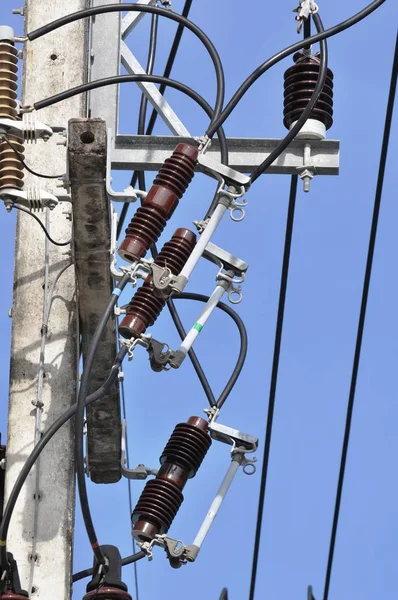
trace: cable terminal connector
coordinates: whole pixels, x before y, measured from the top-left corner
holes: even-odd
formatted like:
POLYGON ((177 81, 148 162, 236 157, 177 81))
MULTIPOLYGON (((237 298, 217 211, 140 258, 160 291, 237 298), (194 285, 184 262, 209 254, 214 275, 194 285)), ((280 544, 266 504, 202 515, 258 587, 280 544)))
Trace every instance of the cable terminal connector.
POLYGON ((298 22, 297 33, 300 33, 304 23, 309 17, 312 14, 316 14, 318 11, 318 5, 312 0, 301 0, 300 5, 292 11, 297 13, 295 18, 298 22))

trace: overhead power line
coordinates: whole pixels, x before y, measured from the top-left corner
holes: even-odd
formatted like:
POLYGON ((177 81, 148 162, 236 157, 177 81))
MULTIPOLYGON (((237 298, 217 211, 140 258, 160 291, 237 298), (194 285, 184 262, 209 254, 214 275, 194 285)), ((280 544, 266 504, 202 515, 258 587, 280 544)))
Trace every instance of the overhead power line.
POLYGON ((398 36, 397 34, 391 77, 382 144, 371 228, 366 265, 358 325, 347 410, 337 489, 327 565, 323 600, 328 600, 338 524, 347 458, 355 396, 360 360, 369 291, 380 210, 385 172, 395 98, 397 82, 398 62, 398 36))
POLYGON ((261 476, 255 537, 252 567, 249 596, 249 600, 253 600, 254 598, 258 566, 258 560, 260 544, 264 506, 272 432, 279 364, 283 327, 286 296, 288 280, 294 219, 297 190, 298 176, 294 175, 291 179, 283 258, 276 327, 269 397, 266 430, 264 444, 264 453, 261 476))

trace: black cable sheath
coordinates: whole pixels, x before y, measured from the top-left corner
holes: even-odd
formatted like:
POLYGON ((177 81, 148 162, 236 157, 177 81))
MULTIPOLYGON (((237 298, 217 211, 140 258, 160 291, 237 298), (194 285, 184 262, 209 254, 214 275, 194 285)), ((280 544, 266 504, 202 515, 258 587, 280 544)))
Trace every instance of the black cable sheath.
POLYGON ((225 79, 222 64, 218 53, 213 44, 206 34, 195 24, 183 16, 177 13, 157 7, 138 5, 135 3, 121 3, 94 7, 72 13, 54 21, 27 34, 27 38, 32 41, 65 25, 84 18, 106 13, 127 11, 130 12, 139 12, 155 14, 177 22, 185 27, 195 34, 204 45, 208 52, 215 68, 217 84, 216 98, 212 122, 217 118, 221 111, 223 105, 225 92, 225 79))
MULTIPOLYGON (((162 77, 169 78, 179 46, 184 28, 183 24, 179 24, 176 33, 162 77)), ((117 229, 117 237, 118 239, 122 230, 129 207, 129 202, 124 202, 119 218, 117 229)), ((153 131, 158 115, 157 111, 153 109, 145 134, 146 135, 151 135, 153 131)), ((187 18, 189 13, 192 2, 192 0, 186 0, 183 8, 182 15, 187 18)), ((130 185, 134 188, 138 181, 138 171, 135 171, 131 179, 130 185)), ((161 84, 158 91, 163 95, 166 88, 166 84, 161 84)))
POLYGON ((25 213, 32 217, 40 226, 48 240, 53 244, 57 246, 65 246, 70 245, 71 241, 72 240, 69 240, 65 242, 58 242, 53 239, 48 232, 46 228, 39 218, 33 213, 29 210, 19 205, 15 204, 13 204, 13 208, 20 211, 25 213))
POLYGON ((64 174, 60 175, 53 175, 43 174, 35 171, 26 163, 24 159, 24 155, 9 141, 7 137, 3 137, 0 141, 3 141, 9 146, 23 166, 28 172, 35 176, 46 179, 58 179, 62 178, 64 174))
MULTIPOLYGON (((0 525, 0 540, 6 542, 10 521, 20 492, 31 470, 40 454, 51 439, 64 424, 76 414, 77 404, 74 404, 58 417, 45 432, 26 460, 15 482, 4 510, 3 518, 0 525)), ((120 350, 116 357, 110 373, 107 379, 100 388, 87 397, 85 403, 86 406, 108 394, 118 377, 119 369, 127 352, 127 348, 123 346, 120 350)), ((4 565, 7 565, 6 546, 4 545, 0 547, 0 562, 2 570, 4 570, 4 565)))
POLYGON ((228 117, 242 98, 259 77, 276 64, 293 53, 306 47, 307 45, 316 43, 333 36, 345 30, 354 25, 369 15, 387 0, 375 0, 362 10, 346 20, 332 27, 305 40, 294 43, 276 54, 261 65, 246 79, 234 94, 218 118, 214 120, 207 130, 206 134, 211 138, 228 117))
POLYGON ((98 564, 105 564, 105 558, 98 542, 90 510, 87 491, 84 464, 84 454, 83 435, 84 413, 85 403, 90 375, 98 345, 108 323, 121 292, 124 288, 130 279, 130 273, 125 273, 112 293, 107 307, 100 319, 91 340, 90 346, 84 361, 84 366, 77 401, 75 423, 75 449, 76 473, 80 503, 84 522, 88 537, 98 564))
MULTIPOLYGON (((148 58, 146 68, 146 73, 150 75, 153 73, 154 66, 155 60, 157 43, 158 23, 158 15, 152 15, 150 36, 148 58)), ((143 135, 145 131, 145 124, 148 102, 146 96, 142 93, 141 101, 140 105, 137 132, 138 135, 143 135)))
MULTIPOLYGON (((185 94, 195 101, 206 113, 211 120, 213 113, 213 110, 206 100, 191 88, 180 82, 157 75, 139 74, 141 75, 117 75, 86 83, 75 87, 34 103, 34 108, 37 110, 51 106, 61 101, 69 98, 75 95, 86 92, 90 90, 110 85, 132 82, 142 82, 163 83, 185 94)), ((225 133, 221 127, 217 133, 220 143, 220 151, 224 160, 228 153, 226 142, 225 133)))
POLYGON ((254 599, 259 553, 265 496, 269 462, 270 448, 272 433, 276 391, 278 378, 280 354, 283 329, 286 296, 288 281, 290 259, 295 210, 297 190, 298 176, 293 175, 291 181, 285 238, 279 297, 274 345, 272 369, 269 395, 267 421, 264 444, 264 452, 261 476, 257 518, 255 536, 249 599, 250 600, 254 599))
MULTIPOLYGON (((201 384, 201 385, 211 407, 216 405, 216 400, 212 389, 194 349, 192 347, 188 353, 189 358, 201 384)), ((181 340, 183 341, 187 334, 174 304, 174 300, 179 298, 181 295, 168 299, 167 306, 170 314, 181 340)))
MULTIPOLYGON (((222 302, 218 302, 217 307, 230 316, 234 321, 238 328, 240 336, 240 348, 238 358, 232 374, 220 395, 216 404, 218 408, 221 408, 238 380, 246 358, 248 345, 247 331, 243 322, 239 315, 228 305, 222 302)), ((205 303, 209 300, 209 296, 197 293, 183 292, 173 297, 173 300, 193 300, 205 303)))
MULTIPOLYGON (((327 45, 325 40, 321 40, 320 45, 320 67, 315 87, 311 97, 301 115, 285 137, 280 141, 276 147, 270 154, 252 173, 250 180, 252 183, 269 168, 269 167, 280 155, 294 139, 310 116, 319 98, 324 86, 327 74, 327 66, 328 60, 327 45)), ((324 30, 322 22, 318 13, 313 15, 313 20, 316 27, 319 32, 324 30)))
MULTIPOLYGON (((139 560, 146 556, 145 552, 141 551, 122 559, 122 566, 125 566, 134 563, 139 560)), ((80 580, 93 575, 95 569, 89 568, 73 574, 72 578, 72 582, 74 583, 80 580)))
MULTIPOLYGON (((177 28, 177 29, 170 51, 163 74, 163 77, 169 78, 172 70, 182 37, 184 30, 184 26, 180 23, 177 28)), ((151 116, 148 123, 147 134, 149 136, 152 132, 158 116, 157 110, 153 109, 151 116)), ((181 14, 186 18, 188 17, 193 0, 186 0, 181 14)), ((166 89, 166 85, 161 84, 159 88, 159 92, 163 95, 166 89)))
POLYGON ((373 213, 366 265, 358 326, 348 401, 345 427, 339 473, 331 534, 325 581, 323 600, 328 600, 331 575, 343 488, 351 426, 359 367, 370 284, 381 202, 392 120, 397 84, 398 62, 398 37, 397 35, 386 113, 378 175, 377 180, 373 213))
MULTIPOLYGON (((151 18, 151 24, 147 62, 145 70, 147 74, 153 74, 156 56, 158 29, 158 15, 154 14, 151 18)), ((145 132, 145 125, 147 113, 148 101, 144 93, 142 93, 139 111, 137 130, 137 135, 143 135, 145 132)), ((135 171, 132 176, 130 184, 134 189, 136 183, 135 179, 138 172, 139 189, 146 191, 145 171, 139 172, 135 171)), ((135 600, 139 600, 139 594, 138 573, 137 564, 134 562, 135 596, 135 600)), ((129 497, 130 513, 132 512, 131 481, 128 481, 128 493, 129 497)), ((132 538, 133 551, 135 552, 136 546, 134 538, 132 538)), ((125 202, 124 205, 128 207, 129 203, 125 202)))

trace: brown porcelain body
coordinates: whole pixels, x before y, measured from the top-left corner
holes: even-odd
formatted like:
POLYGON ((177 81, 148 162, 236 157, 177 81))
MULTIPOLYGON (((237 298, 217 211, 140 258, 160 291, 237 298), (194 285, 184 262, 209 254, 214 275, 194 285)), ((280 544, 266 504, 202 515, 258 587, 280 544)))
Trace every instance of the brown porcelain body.
MULTIPOLYGON (((119 326, 119 331, 122 336, 126 338, 137 337, 144 333, 147 327, 152 326, 160 314, 166 303, 165 299, 157 297, 150 278, 148 278, 131 299, 126 311, 126 315, 122 320, 119 326)), ((168 267, 173 275, 178 275, 188 259, 196 243, 196 236, 192 231, 182 228, 178 228, 175 232, 170 241, 165 244, 155 260, 155 264, 163 268, 168 267)))
POLYGON ((198 155, 198 147, 185 143, 180 143, 176 148, 171 157, 166 159, 141 207, 137 210, 126 230, 126 237, 119 249, 119 255, 127 261, 132 262, 144 257, 150 246, 157 241, 164 228, 193 177, 198 155))
POLYGON ((194 477, 211 444, 211 439, 208 433, 208 422, 200 417, 191 417, 187 423, 181 423, 176 426, 160 458, 161 467, 155 479, 147 483, 132 514, 133 530, 133 537, 142 540, 151 540, 158 534, 162 534, 167 532, 184 498, 182 492, 188 479, 194 477))

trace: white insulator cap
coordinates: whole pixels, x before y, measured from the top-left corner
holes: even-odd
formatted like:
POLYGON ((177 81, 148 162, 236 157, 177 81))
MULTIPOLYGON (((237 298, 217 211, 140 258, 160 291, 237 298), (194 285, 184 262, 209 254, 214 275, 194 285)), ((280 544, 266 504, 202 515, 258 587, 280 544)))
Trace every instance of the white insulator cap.
MULTIPOLYGON (((323 122, 315 119, 308 119, 296 136, 296 139, 315 139, 322 140, 326 138, 326 127, 323 122)), ((297 122, 296 121, 291 124, 290 131, 297 122)))
POLYGON ((8 41, 14 43, 15 39, 15 36, 13 28, 9 26, 3 25, 4 26, 0 26, 0 41, 8 41))

